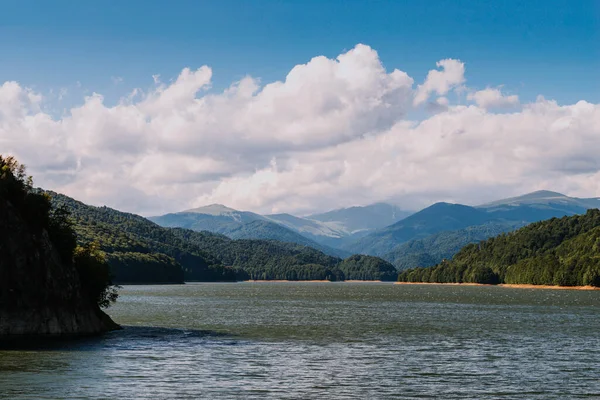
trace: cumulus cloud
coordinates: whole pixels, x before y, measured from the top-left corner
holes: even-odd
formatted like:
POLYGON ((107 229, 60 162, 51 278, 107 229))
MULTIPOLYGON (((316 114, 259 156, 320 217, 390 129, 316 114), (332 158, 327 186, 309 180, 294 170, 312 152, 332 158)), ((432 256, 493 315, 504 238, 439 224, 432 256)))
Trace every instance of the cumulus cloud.
POLYGON ((81 200, 148 215, 176 211, 213 202, 260 212, 309 212, 385 200, 397 201, 409 208, 415 208, 443 199, 472 203, 544 188, 554 189, 576 195, 600 195, 600 159, 594 150, 600 147, 600 105, 583 102, 564 106, 541 98, 509 114, 497 114, 488 109, 518 103, 518 98, 503 95, 499 89, 488 89, 468 95, 477 105, 452 105, 446 94, 465 85, 464 64, 456 60, 442 60, 415 89, 413 79, 400 70, 386 71, 375 50, 362 44, 335 58, 316 57, 291 69, 284 80, 264 84, 249 75, 221 92, 211 91, 212 70, 207 66, 196 69, 185 68, 174 81, 165 84, 155 75, 153 88, 145 91, 138 89, 109 107, 101 94, 94 93, 59 119, 46 114, 40 106, 44 100, 39 94, 13 81, 0 85, 0 152, 13 154, 28 165, 40 186, 66 193, 81 200), (436 114, 415 122, 409 119, 427 101, 436 114))
POLYGON ((506 96, 502 94, 501 90, 496 88, 486 88, 486 89, 470 93, 467 95, 467 99, 475 102, 479 106, 483 108, 507 108, 514 107, 519 105, 519 99, 517 95, 510 95, 506 96))
POLYGON ((419 85, 417 88, 414 99, 414 104, 419 105, 425 102, 433 92, 441 96, 445 95, 452 89, 463 84, 465 81, 464 72, 465 74, 465 68, 464 63, 459 60, 449 59, 439 61, 436 65, 442 70, 430 70, 423 84, 419 85))
POLYGON ((522 112, 514 114, 491 114, 477 107, 457 107, 418 123, 412 124, 401 122, 377 136, 364 138, 309 154, 298 155, 284 167, 263 169, 243 178, 224 179, 211 194, 201 198, 202 202, 229 200, 240 207, 248 197, 256 201, 252 206, 258 209, 267 206, 282 211, 288 208, 309 209, 316 204, 323 208, 332 207, 348 198, 360 205, 382 199, 397 199, 412 198, 411 206, 420 207, 424 199, 461 201, 472 204, 503 196, 550 188, 577 195, 599 195, 597 182, 590 178, 599 174, 598 157, 592 154, 600 144, 600 106, 584 102, 569 106, 560 106, 552 101, 528 105, 522 112), (592 158, 596 163, 586 162, 583 170, 573 171, 573 161, 592 158), (236 198, 236 191, 243 187, 243 199, 236 198), (260 177, 260 185, 255 182, 260 177))

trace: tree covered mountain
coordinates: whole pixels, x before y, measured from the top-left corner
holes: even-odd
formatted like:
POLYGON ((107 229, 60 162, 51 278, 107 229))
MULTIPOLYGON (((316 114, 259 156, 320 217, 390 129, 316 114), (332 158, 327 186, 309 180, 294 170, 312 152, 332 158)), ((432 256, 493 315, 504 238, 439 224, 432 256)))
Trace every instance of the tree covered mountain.
POLYGON ((239 279, 282 280, 345 280, 337 267, 341 260, 336 257, 329 256, 315 249, 294 243, 289 243, 270 240, 252 240, 244 239, 234 240, 222 235, 213 234, 208 232, 199 232, 173 227, 172 232, 180 238, 209 253, 225 265, 233 267, 237 271, 239 279))
POLYGON ((93 207, 58 193, 49 192, 54 207, 65 207, 71 214, 79 243, 97 242, 103 251, 107 253, 109 263, 115 275, 115 280, 122 283, 140 282, 157 283, 179 283, 185 280, 218 281, 232 281, 236 279, 235 271, 223 267, 217 260, 197 247, 181 239, 168 230, 138 215, 122 212, 105 207, 93 207), (140 271, 140 275, 132 273, 133 269, 140 271))
POLYGON ((390 226, 378 230, 352 243, 342 247, 346 250, 356 253, 381 256, 393 250, 398 244, 425 237, 443 231, 455 230, 485 223, 490 219, 487 212, 475 208, 458 204, 437 203, 390 226))
POLYGON ((373 280, 392 281, 396 280, 398 273, 395 267, 388 262, 378 257, 363 255, 354 255, 342 261, 337 267, 343 272, 346 280, 373 280))
MULTIPOLYGON (((138 215, 121 212, 107 207, 93 207, 60 194, 49 192, 55 207, 64 207, 70 211, 78 239, 82 243, 97 242, 106 255, 117 281, 123 283, 149 283, 195 281, 230 281, 247 279, 334 280, 344 280, 344 274, 337 265, 343 262, 341 258, 330 256, 316 249, 301 244, 268 240, 232 239, 224 235, 204 231, 200 232, 181 228, 164 228, 138 215)), ((380 274, 364 273, 372 279, 380 279, 380 274)), ((365 268, 371 272, 372 266, 365 262, 365 268)))
POLYGON ((259 220, 265 221, 265 218, 258 214, 235 210, 220 204, 213 204, 208 206, 192 209, 181 212, 147 218, 163 227, 177 227, 189 229, 197 231, 206 231, 223 234, 227 235, 228 232, 236 229, 247 223, 259 220))
POLYGON ((275 240, 285 242, 295 243, 301 245, 311 247, 331 256, 338 257, 348 257, 351 253, 343 250, 330 247, 319 243, 276 223, 264 220, 256 220, 240 226, 227 232, 226 236, 235 239, 252 239, 275 240))
POLYGON ((582 199, 569 197, 556 192, 539 191, 518 197, 501 200, 475 207, 457 204, 437 203, 390 226, 378 230, 354 242, 345 244, 342 248, 353 253, 377 255, 393 263, 398 268, 433 265, 445 258, 449 258, 465 244, 472 243, 521 227, 530 223, 552 218, 584 213, 587 209, 600 206, 600 199, 582 199))
MULTIPOLYGON (((85 243, 97 241, 105 252, 113 271, 121 282, 148 282, 180 282, 184 280, 216 281, 242 279, 388 279, 394 273, 383 260, 375 262, 370 257, 350 258, 358 262, 342 263, 342 258, 348 258, 349 252, 336 250, 317 243, 280 224, 273 222, 273 216, 264 217, 257 214, 240 212, 218 205, 206 207, 179 214, 175 226, 181 224, 190 227, 207 216, 209 221, 215 222, 215 218, 226 218, 228 235, 178 228, 164 228, 142 217, 102 207, 91 207, 62 195, 53 194, 55 206, 65 205, 71 210, 80 242, 85 243), (358 275, 354 269, 357 264, 360 271, 358 275), (375 264, 383 269, 372 268, 375 264), (341 266, 354 265, 349 269, 341 266)), ((461 247, 513 230, 530 222, 578 211, 585 205, 591 205, 595 199, 575 199, 549 192, 537 192, 530 195, 478 207, 444 203, 439 203, 364 237, 357 242, 360 246, 350 247, 357 253, 368 253, 380 255, 399 269, 434 265, 451 258, 461 247)), ((301 223, 293 218, 278 216, 292 224, 301 223)))
POLYGON ((466 228, 457 230, 439 232, 421 239, 412 240, 395 246, 391 251, 383 255, 382 258, 390 262, 400 271, 411 268, 432 266, 439 263, 445 259, 450 259, 462 248, 468 244, 472 243, 476 243, 497 235, 515 230, 525 225, 525 222, 505 221, 498 221, 496 222, 488 222, 481 225, 470 226, 466 228))
POLYGON ((339 249, 342 244, 351 242, 367 234, 375 229, 387 226, 411 214, 389 204, 379 203, 367 206, 344 208, 321 214, 316 214, 306 217, 299 217, 288 214, 282 214, 260 215, 255 213, 236 210, 223 205, 215 204, 161 216, 151 217, 149 219, 164 227, 178 227, 201 231, 209 231, 215 233, 220 233, 232 238, 242 239, 269 239, 292 242, 317 248, 326 253, 334 256, 345 257, 352 253, 339 249))
POLYGON ((274 240, 294 243, 315 248, 329 255, 340 257, 350 256, 348 252, 319 243, 289 227, 288 224, 281 223, 276 219, 262 216, 254 213, 235 210, 218 204, 202 207, 178 213, 174 213, 156 217, 149 217, 150 220, 164 227, 176 227, 190 229, 196 231, 207 231, 222 234, 233 239, 255 239, 274 240))
POLYGON ((461 283, 466 282, 495 284, 500 283, 573 286, 584 285, 600 286, 600 209, 591 209, 586 214, 552 219, 531 224, 514 232, 500 235, 477 244, 469 244, 459 251, 452 260, 442 262, 433 267, 410 269, 400 273, 398 281, 417 282, 461 283))

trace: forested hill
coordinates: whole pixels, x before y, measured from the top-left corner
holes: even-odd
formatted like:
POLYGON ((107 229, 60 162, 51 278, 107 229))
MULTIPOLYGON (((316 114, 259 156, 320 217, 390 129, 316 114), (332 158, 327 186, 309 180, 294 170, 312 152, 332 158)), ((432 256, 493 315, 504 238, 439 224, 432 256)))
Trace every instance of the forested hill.
POLYGON ((462 229, 439 232, 421 239, 414 240, 400 244, 395 247, 388 253, 381 257, 390 262, 400 271, 421 266, 426 267, 435 265, 446 259, 450 259, 465 246, 472 243, 478 243, 483 240, 505 233, 513 231, 528 224, 518 221, 493 221, 478 225, 472 226, 462 229))
POLYGON ((343 260, 339 258, 327 255, 315 249, 294 243, 279 242, 272 240, 251 240, 245 239, 233 240, 223 235, 214 234, 207 232, 198 232, 180 228, 173 228, 173 233, 209 253, 224 264, 236 268, 240 279, 323 280, 396 280, 397 272, 393 265, 377 257, 358 255, 351 256, 343 260))
MULTIPOLYGON (((302 245, 271 240, 234 240, 223 235, 178 228, 164 228, 138 215, 121 212, 107 207, 93 207, 57 193, 47 192, 51 195, 54 208, 65 206, 71 213, 78 239, 81 243, 98 242, 102 250, 106 252, 108 261, 115 275, 115 280, 122 283, 145 282, 181 282, 185 280, 204 281, 229 281, 249 279, 330 280, 344 280, 345 276, 341 258, 326 255, 318 250, 302 245)), ((360 272, 352 271, 352 278, 359 275, 366 279, 377 280, 382 279, 389 280, 392 275, 397 276, 396 272, 387 270, 391 265, 379 259, 382 264, 378 264, 371 258, 362 258, 352 266, 360 272)))
POLYGON ((164 283, 168 282, 180 283, 186 280, 217 281, 232 281, 236 279, 234 270, 225 268, 215 259, 197 247, 174 235, 170 230, 162 228, 140 216, 122 212, 105 207, 93 207, 63 195, 49 191, 54 208, 65 207, 71 214, 79 243, 97 242, 106 254, 116 281, 123 283, 164 283))
POLYGON ((400 273, 398 281, 415 282, 461 283, 466 282, 495 284, 499 283, 576 286, 583 285, 600 286, 600 209, 588 210, 586 214, 552 219, 532 224, 513 232, 489 239, 478 244, 467 245, 457 253, 451 261, 444 261, 432 267, 411 269, 400 273))
POLYGON ((170 228, 171 232, 177 237, 209 254, 225 265, 235 268, 239 280, 255 279, 276 280, 343 280, 344 276, 338 270, 337 265, 341 260, 336 257, 329 256, 315 249, 294 243, 289 243, 270 240, 231 239, 223 235, 206 232, 199 232, 181 228, 170 228))
POLYGON ((32 188, 32 178, 27 176, 25 169, 14 157, 0 155, 0 344, 6 339, 24 339, 38 345, 41 338, 97 334, 119 328, 100 308, 109 306, 118 296, 110 278, 109 266, 94 246, 77 246, 74 232, 65 214, 58 210, 52 210, 50 199, 32 188))

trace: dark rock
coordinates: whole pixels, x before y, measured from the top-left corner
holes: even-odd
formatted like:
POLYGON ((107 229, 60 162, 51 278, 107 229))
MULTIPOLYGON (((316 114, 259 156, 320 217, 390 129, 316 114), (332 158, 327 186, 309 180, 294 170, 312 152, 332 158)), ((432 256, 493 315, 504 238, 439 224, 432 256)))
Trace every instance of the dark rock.
POLYGON ((28 225, 16 209, 7 201, 0 199, 0 338, 15 336, 63 336, 96 334, 120 328, 96 304, 92 304, 83 296, 78 274, 73 265, 66 265, 61 260, 46 231, 42 230, 37 231, 28 225))

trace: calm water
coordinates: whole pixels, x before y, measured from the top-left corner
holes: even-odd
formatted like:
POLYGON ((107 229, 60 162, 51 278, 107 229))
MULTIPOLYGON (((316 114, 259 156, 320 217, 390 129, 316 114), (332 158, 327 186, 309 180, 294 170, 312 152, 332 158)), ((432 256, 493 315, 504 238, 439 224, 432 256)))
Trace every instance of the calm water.
POLYGON ((126 286, 121 292, 120 301, 109 310, 112 317, 127 328, 98 338, 43 346, 34 350, 0 350, 0 399, 135 399, 234 398, 312 399, 461 398, 488 399, 504 398, 553 399, 600 397, 600 291, 527 290, 487 287, 419 286, 366 283, 242 283, 234 284, 191 284, 179 286, 126 286))

